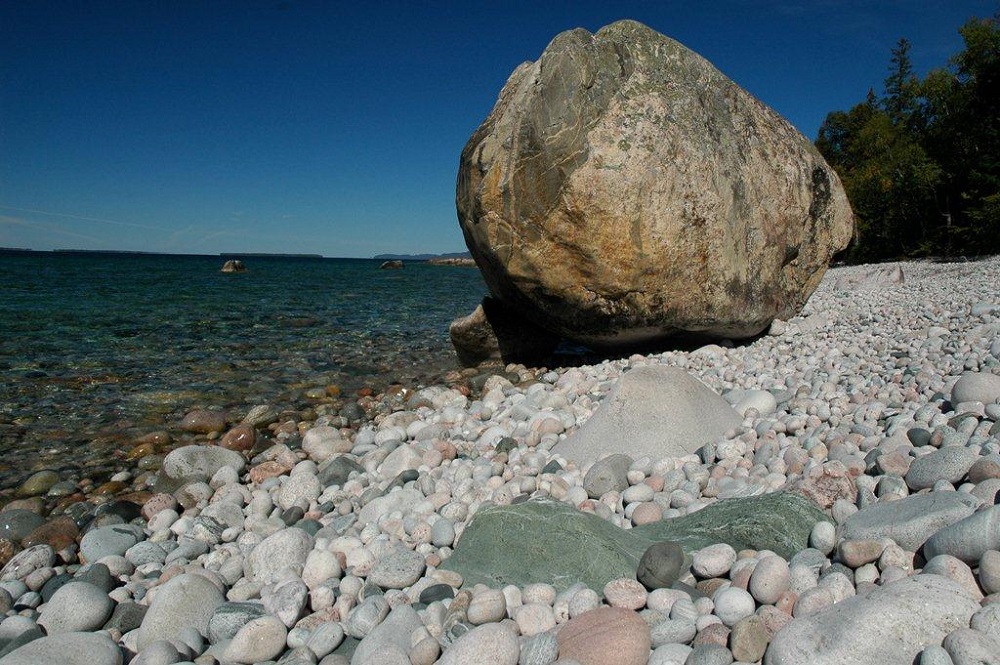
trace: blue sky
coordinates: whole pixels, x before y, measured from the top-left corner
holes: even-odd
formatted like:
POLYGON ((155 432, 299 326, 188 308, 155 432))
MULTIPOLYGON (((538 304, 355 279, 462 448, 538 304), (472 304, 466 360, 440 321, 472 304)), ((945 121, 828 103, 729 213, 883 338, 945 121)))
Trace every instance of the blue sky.
POLYGON ((899 37, 909 38, 918 74, 941 65, 962 46, 956 29, 971 16, 989 17, 1000 8, 996 0, 725 0, 469 2, 196 1, 2 0, 0 7, 0 247, 133 250, 185 253, 280 252, 364 257, 380 253, 452 252, 465 250, 454 207, 454 185, 461 148, 492 107, 505 80, 520 62, 536 59, 556 33, 579 26, 593 31, 619 18, 634 18, 700 52, 731 78, 783 115, 812 140, 828 111, 847 109, 885 79, 890 49, 899 37))

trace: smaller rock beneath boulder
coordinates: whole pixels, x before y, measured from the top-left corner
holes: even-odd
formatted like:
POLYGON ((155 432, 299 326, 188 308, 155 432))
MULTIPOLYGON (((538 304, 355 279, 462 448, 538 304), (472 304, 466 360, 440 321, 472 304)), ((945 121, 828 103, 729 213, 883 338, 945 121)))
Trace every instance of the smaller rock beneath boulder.
POLYGON ((685 559, 683 550, 679 544, 669 541, 652 544, 641 557, 636 574, 637 579, 649 589, 666 588, 671 586, 680 576, 683 570, 685 559))
POLYGON ((488 360, 502 360, 506 362, 521 362, 527 364, 537 364, 542 362, 555 351, 560 338, 518 315, 500 301, 487 296, 471 314, 454 320, 449 327, 449 334, 460 362, 469 368, 488 360))
POLYGON ((987 404, 993 403, 1000 399, 1000 375, 981 372, 969 372, 962 375, 954 385, 951 392, 951 403, 956 404, 975 401, 987 404))
POLYGON ((629 487, 627 475, 630 467, 633 463, 633 459, 626 454, 614 454, 595 461, 584 478, 583 487, 591 498, 597 498, 610 491, 620 492, 629 487))

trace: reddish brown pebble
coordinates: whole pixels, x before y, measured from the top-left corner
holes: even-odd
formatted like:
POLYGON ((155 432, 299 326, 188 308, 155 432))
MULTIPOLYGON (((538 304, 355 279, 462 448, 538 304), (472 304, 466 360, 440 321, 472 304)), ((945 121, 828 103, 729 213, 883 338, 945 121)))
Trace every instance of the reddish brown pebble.
POLYGON ((291 470, 285 465, 276 461, 267 461, 251 469, 249 473, 250 478, 253 483, 258 484, 269 478, 277 477, 291 470))
POLYGON ((120 481, 111 481, 104 483, 93 490, 92 494, 96 496, 108 496, 116 494, 128 488, 128 485, 120 481))
POLYGON ((648 661, 651 642, 649 626, 636 612, 626 609, 610 607, 601 607, 582 614, 565 623, 557 635, 560 659, 574 660, 583 665, 604 665, 611 663, 618 665, 645 665, 648 661))
POLYGON ((194 410, 187 414, 182 421, 180 427, 185 431, 195 433, 208 434, 212 432, 220 432, 225 428, 227 419, 225 414, 216 411, 200 410, 194 410))
POLYGON ((60 551, 75 543, 80 531, 73 519, 68 516, 63 516, 54 519, 36 528, 22 540, 22 547, 27 548, 37 545, 46 544, 56 551, 60 551))
POLYGON ((727 646, 729 641, 730 629, 721 623, 714 623, 707 626, 699 632, 692 642, 692 646, 695 647, 706 644, 717 644, 721 646, 727 646))
POLYGON ((152 496, 144 503, 141 511, 142 515, 147 521, 151 519, 158 513, 165 509, 175 509, 177 506, 177 502, 174 496, 168 493, 157 493, 152 496))
POLYGON ((239 452, 246 452, 253 449, 257 440, 256 430, 251 426, 247 424, 241 424, 232 428, 223 436, 218 445, 221 447, 239 452))

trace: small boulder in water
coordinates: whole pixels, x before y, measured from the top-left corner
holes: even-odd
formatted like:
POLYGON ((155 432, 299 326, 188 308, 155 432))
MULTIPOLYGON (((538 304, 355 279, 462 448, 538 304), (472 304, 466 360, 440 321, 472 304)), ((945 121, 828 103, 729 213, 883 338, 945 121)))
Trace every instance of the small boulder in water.
POLYGON ((244 263, 240 260, 227 260, 222 267, 221 272, 226 273, 244 273, 248 270, 244 263))

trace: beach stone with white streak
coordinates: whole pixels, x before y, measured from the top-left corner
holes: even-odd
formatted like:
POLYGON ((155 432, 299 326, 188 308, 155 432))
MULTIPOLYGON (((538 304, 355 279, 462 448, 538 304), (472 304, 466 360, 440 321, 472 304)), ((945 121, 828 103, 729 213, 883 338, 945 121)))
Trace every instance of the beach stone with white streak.
POLYGON ((192 627, 203 634, 207 634, 209 621, 218 606, 225 602, 225 597, 218 587, 203 576, 194 574, 182 574, 173 578, 158 588, 155 596, 146 613, 138 630, 137 645, 140 650, 159 639, 173 639, 183 628, 192 627))
POLYGON ((377 560, 368 577, 369 581, 387 589, 403 589, 416 583, 421 577, 426 567, 423 555, 407 548, 397 546, 385 553, 377 560))
POLYGON ((635 458, 646 456, 656 459, 686 455, 722 436, 728 430, 741 424, 742 418, 725 400, 696 378, 681 368, 659 365, 636 368, 624 374, 591 418, 573 434, 555 445, 551 450, 583 465, 608 453, 623 453, 635 458))
POLYGON ((42 544, 30 547, 14 555, 4 566, 0 573, 0 583, 14 580, 21 580, 37 570, 53 566, 56 561, 56 553, 50 545, 42 544))
POLYGON ((943 528, 932 535, 924 545, 924 557, 930 559, 941 554, 949 554, 967 563, 975 563, 989 550, 1000 550, 1000 506, 990 506, 954 524, 943 528))
POLYGON ((906 550, 914 552, 935 532, 972 514, 979 502, 976 498, 961 492, 949 492, 935 491, 927 494, 914 495, 891 502, 882 502, 866 507, 849 517, 841 528, 841 537, 856 540, 875 540, 889 537, 906 550))
POLYGON ((446 649, 436 665, 467 665, 471 663, 479 663, 483 665, 517 665, 520 654, 520 648, 516 632, 509 623, 492 623, 476 627, 460 637, 446 649))
POLYGON ((246 579, 267 584, 278 580, 284 570, 289 570, 297 575, 301 574, 309 553, 313 548, 313 538, 306 531, 296 528, 286 528, 273 533, 254 547, 246 558, 245 567, 246 579))
POLYGON ((37 624, 45 628, 47 634, 89 631, 102 627, 112 613, 115 604, 105 591, 92 584, 86 582, 72 581, 59 588, 44 605, 37 624))
POLYGON ((250 621, 238 631, 226 648, 223 654, 223 660, 244 664, 260 663, 273 659, 282 653, 286 645, 287 628, 280 620, 273 616, 266 615, 250 621))
POLYGON ((558 659, 558 643, 556 637, 550 632, 545 632, 528 637, 521 642, 521 651, 519 659, 519 665, 550 665, 558 659))
POLYGON ((67 632, 40 638, 15 649, 0 659, 0 665, 121 665, 123 661, 122 652, 119 647, 105 632, 67 632))
POLYGON ((848 662, 860 665, 910 665, 926 645, 938 644, 951 632, 967 625, 979 606, 958 583, 938 575, 916 575, 886 584, 865 595, 858 595, 835 604, 807 617, 795 618, 775 635, 765 655, 764 665, 841 665, 848 662))

